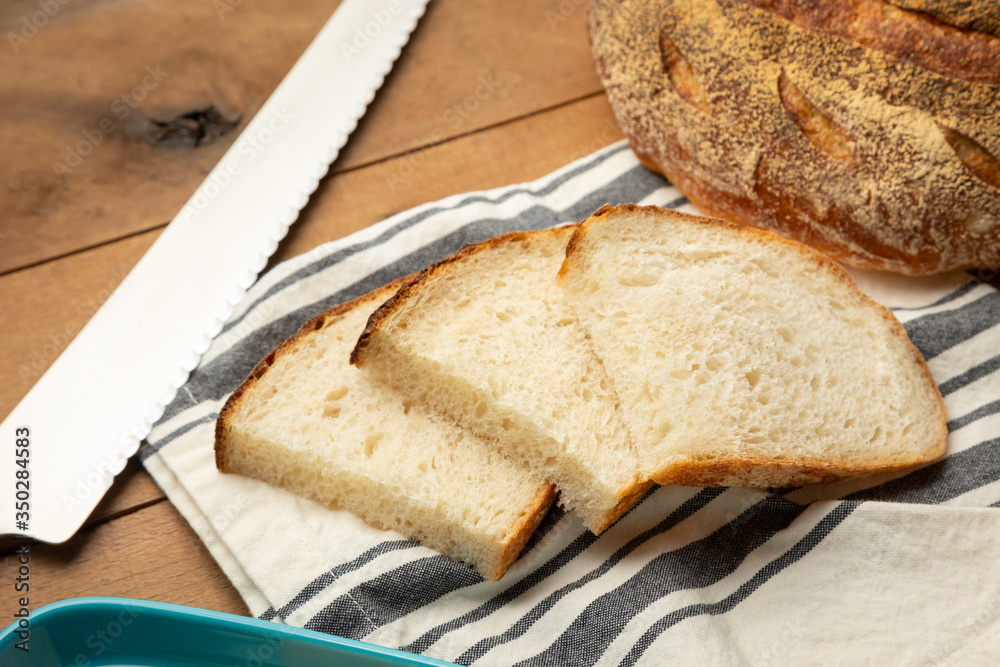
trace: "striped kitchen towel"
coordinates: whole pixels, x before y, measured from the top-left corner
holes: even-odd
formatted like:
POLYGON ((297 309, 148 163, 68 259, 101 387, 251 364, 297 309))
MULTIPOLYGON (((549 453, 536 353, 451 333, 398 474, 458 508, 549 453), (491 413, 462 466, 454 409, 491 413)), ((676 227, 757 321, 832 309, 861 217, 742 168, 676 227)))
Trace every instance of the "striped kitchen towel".
POLYGON ((947 458, 918 469, 880 477, 774 493, 736 488, 660 487, 599 538, 586 531, 574 515, 555 510, 542 523, 534 545, 498 584, 484 583, 477 573, 395 533, 372 529, 356 518, 255 481, 215 471, 212 447, 214 421, 225 400, 261 358, 312 316, 490 236, 517 229, 537 229, 582 219, 604 203, 638 202, 694 211, 677 189, 639 164, 625 143, 615 144, 533 183, 456 196, 411 210, 277 266, 254 285, 141 448, 146 467, 193 526, 256 616, 462 663, 479 665, 840 664, 983 664, 1000 660, 1000 293, 986 282, 990 276, 956 273, 920 279, 853 271, 862 289, 893 309, 924 356, 943 393, 950 418, 947 458))

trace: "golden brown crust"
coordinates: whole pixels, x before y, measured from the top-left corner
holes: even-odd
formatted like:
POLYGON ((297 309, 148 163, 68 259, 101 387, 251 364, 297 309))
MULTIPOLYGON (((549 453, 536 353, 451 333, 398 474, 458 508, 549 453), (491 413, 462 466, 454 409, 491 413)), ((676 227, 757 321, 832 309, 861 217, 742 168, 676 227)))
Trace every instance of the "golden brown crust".
POLYGON ((496 582, 507 572, 516 560, 555 500, 556 493, 555 486, 549 485, 540 490, 530 505, 529 509, 511 529, 504 538, 502 554, 496 568, 489 577, 490 582, 496 582))
POLYGON ((771 231, 751 226, 744 225, 719 217, 694 215, 653 205, 640 205, 627 203, 614 206, 605 204, 578 225, 567 245, 566 259, 559 273, 563 276, 567 265, 577 255, 585 237, 593 226, 601 223, 606 216, 629 213, 659 217, 665 216, 678 218, 691 223, 728 228, 738 233, 765 243, 783 244, 795 250, 815 262, 825 270, 833 273, 838 280, 845 283, 863 300, 897 325, 897 332, 906 337, 905 331, 888 308, 876 302, 858 288, 849 273, 842 266, 825 254, 811 247, 771 231))
POLYGON ((591 530, 595 535, 599 535, 613 524, 643 499, 649 490, 657 485, 652 481, 642 481, 626 489, 626 492, 618 504, 602 517, 601 522, 591 530))
POLYGON ((862 466, 848 466, 816 461, 787 461, 750 457, 730 457, 703 460, 695 459, 681 459, 674 461, 652 476, 656 483, 683 486, 738 486, 754 488, 776 488, 818 483, 830 483, 851 478, 896 471, 924 463, 931 459, 920 458, 908 461, 876 462, 862 466))
POLYGON ((868 0, 813 3, 802 0, 752 0, 794 18, 794 22, 739 0, 597 0, 590 13, 590 32, 596 66, 622 129, 642 161, 662 172, 701 209, 710 214, 767 228, 807 243, 855 266, 923 275, 957 268, 1000 266, 1000 190, 996 187, 1000 154, 1000 81, 995 55, 1000 53, 1000 39, 988 32, 969 33, 995 26, 997 10, 950 13, 936 0, 912 0, 898 3, 937 19, 868 0), (935 48, 922 50, 912 45, 914 33, 924 35, 935 48), (909 43, 912 58, 901 59, 909 43))
POLYGON ((411 275, 396 280, 382 287, 354 299, 330 308, 307 321, 296 332, 257 363, 243 383, 236 389, 223 406, 216 421, 214 450, 217 469, 228 473, 226 445, 231 427, 232 416, 242 398, 274 364, 276 360, 298 346, 307 335, 334 323, 343 315, 361 304, 376 300, 384 300, 410 279, 411 275))

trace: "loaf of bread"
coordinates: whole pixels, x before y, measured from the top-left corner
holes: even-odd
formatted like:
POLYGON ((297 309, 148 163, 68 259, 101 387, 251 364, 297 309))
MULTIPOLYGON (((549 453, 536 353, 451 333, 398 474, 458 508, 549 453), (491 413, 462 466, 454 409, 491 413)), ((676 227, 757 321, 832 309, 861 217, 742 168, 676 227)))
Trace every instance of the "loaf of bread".
POLYGON ((349 355, 370 314, 400 286, 396 283, 326 312, 306 323, 296 334, 266 357, 229 399, 217 420, 215 450, 219 470, 249 476, 353 513, 376 527, 394 530, 475 567, 487 580, 498 580, 512 564, 554 499, 554 489, 534 472, 503 457, 474 436, 375 381, 349 364, 349 355))
POLYGON ((641 161, 667 176, 693 203, 706 213, 772 230, 810 245, 851 265, 917 275, 970 267, 1000 267, 1000 4, 983 0, 948 2, 944 0, 835 0, 829 3, 800 0, 596 0, 588 19, 596 66, 620 125, 641 161))
POLYGON ((562 504, 576 512, 591 531, 599 533, 640 500, 651 485, 639 479, 637 456, 606 374, 555 282, 573 226, 542 231, 510 233, 470 247, 424 271, 373 314, 351 358, 366 373, 374 374, 413 400, 427 404, 494 444, 497 449, 540 472, 558 487, 562 504))
POLYGON ((629 205, 602 209, 581 224, 569 244, 559 278, 619 397, 627 424, 636 439, 642 476, 662 484, 773 487, 820 482, 899 469, 935 459, 944 453, 947 430, 944 404, 921 356, 891 312, 864 295, 840 266, 819 252, 766 231, 663 209, 629 205))

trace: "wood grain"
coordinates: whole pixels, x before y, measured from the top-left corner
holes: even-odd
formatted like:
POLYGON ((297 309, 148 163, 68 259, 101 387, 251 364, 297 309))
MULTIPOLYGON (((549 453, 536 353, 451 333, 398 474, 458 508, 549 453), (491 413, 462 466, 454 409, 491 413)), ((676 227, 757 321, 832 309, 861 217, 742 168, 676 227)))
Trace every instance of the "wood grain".
MULTIPOLYGON (((173 218, 304 49, 337 4, 335 0, 265 2, 250 0, 150 0, 126 3, 92 3, 90 11, 62 10, 33 33, 23 23, 39 6, 22 3, 0 15, 6 34, 33 34, 0 53, 0 154, 20 156, 0 163, 0 211, 0 274, 161 225, 173 218)), ((345 171, 593 94, 601 89, 589 60, 582 10, 572 3, 522 1, 498 3, 487 0, 436 0, 333 170, 345 171)))
POLYGON ((583 0, 522 0, 499 2, 492 0, 433 0, 407 48, 406 56, 397 64, 333 169, 341 171, 424 147, 578 99, 603 91, 592 64, 585 26, 583 0))
POLYGON ((162 224, 173 216, 236 135, 212 133, 196 141, 196 132, 183 133, 185 115, 211 109, 225 120, 247 122, 336 5, 335 0, 315 0, 311 3, 245 2, 221 17, 211 1, 155 1, 99 4, 85 13, 59 12, 25 42, 0 51, 0 152, 21 157, 0 165, 0 209, 7 213, 0 221, 3 245, 0 271, 10 270, 162 224), (163 130, 172 126, 178 129, 172 141, 164 139, 163 130))
POLYGON ((158 502, 166 500, 166 496, 150 475, 146 471, 136 456, 128 461, 124 470, 116 476, 114 483, 88 519, 85 525, 92 525, 113 520, 158 502))

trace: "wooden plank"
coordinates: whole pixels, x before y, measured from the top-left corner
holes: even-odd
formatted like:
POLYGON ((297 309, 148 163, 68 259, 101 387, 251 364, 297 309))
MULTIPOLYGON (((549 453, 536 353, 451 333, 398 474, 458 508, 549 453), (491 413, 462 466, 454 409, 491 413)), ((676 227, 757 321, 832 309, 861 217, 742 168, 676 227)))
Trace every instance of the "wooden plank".
MULTIPOLYGON (((30 556, 30 610, 62 599, 90 596, 128 597, 187 605, 242 615, 248 614, 245 604, 196 534, 173 506, 166 502, 161 502, 110 522, 85 529, 67 543, 60 545, 32 544, 30 556)), ((16 555, 9 553, 0 559, 3 581, 13 582, 18 566, 16 555)), ((3 609, 13 608, 14 599, 9 595, 3 609)))
POLYGON ((397 64, 333 169, 341 171, 410 151, 585 97, 603 90, 592 65, 582 0, 524 0, 500 2, 493 0, 432 0, 402 59, 397 64))
MULTIPOLYGON (((0 154, 18 157, 0 164, 0 211, 0 273, 159 226, 171 219, 277 84, 336 5, 336 0, 262 2, 251 0, 147 0, 143 2, 90 2, 87 11, 63 9, 32 30, 38 3, 21 3, 0 14, 4 34, 17 37, 0 57, 0 154)), ((333 170, 347 170, 589 95, 600 89, 589 58, 582 8, 565 0, 494 2, 490 0, 435 0, 399 63, 333 170)))
POLYGON ((166 496, 153 479, 145 470, 139 460, 134 457, 127 463, 125 468, 115 479, 114 483, 87 520, 85 525, 94 525, 116 519, 146 506, 165 500, 166 496))

